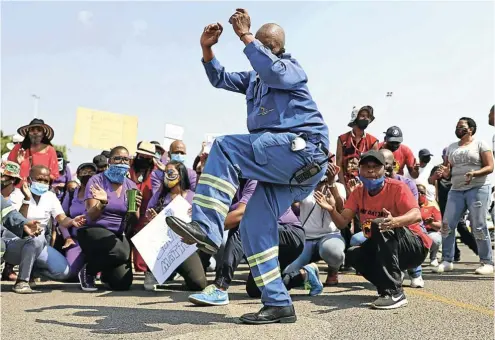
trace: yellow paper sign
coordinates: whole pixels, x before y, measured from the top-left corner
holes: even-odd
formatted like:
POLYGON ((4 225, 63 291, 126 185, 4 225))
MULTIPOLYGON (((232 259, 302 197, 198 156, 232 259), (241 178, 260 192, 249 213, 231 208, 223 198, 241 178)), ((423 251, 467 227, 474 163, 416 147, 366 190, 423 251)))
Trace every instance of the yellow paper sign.
POLYGON ((77 116, 73 141, 73 145, 91 149, 106 150, 110 149, 116 146, 125 146, 129 151, 131 155, 135 153, 137 144, 138 117, 102 111, 79 107, 77 110, 77 116))

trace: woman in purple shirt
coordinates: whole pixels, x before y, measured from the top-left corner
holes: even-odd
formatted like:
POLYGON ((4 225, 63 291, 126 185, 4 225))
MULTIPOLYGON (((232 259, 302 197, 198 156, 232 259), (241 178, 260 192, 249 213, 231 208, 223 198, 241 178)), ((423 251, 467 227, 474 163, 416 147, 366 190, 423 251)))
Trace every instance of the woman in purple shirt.
POLYGON ((85 198, 87 225, 77 231, 78 241, 87 262, 78 274, 81 287, 84 291, 96 291, 95 279, 96 273, 101 272, 101 280, 107 284, 112 290, 128 290, 132 284, 133 276, 130 256, 131 248, 124 232, 126 228, 126 223, 135 223, 139 217, 139 209, 141 202, 141 195, 138 191, 137 199, 137 212, 127 215, 127 190, 136 188, 136 184, 126 177, 129 170, 130 159, 128 150, 124 147, 118 146, 111 150, 108 169, 102 173, 90 178, 85 188, 85 198))
MULTIPOLYGON (((86 211, 85 202, 85 192, 88 181, 92 176, 96 174, 97 168, 94 163, 83 163, 78 168, 76 173, 81 185, 72 192, 67 193, 62 203, 62 207, 67 216, 74 216, 85 215, 86 211)), ((81 248, 77 239, 77 229, 72 227, 73 228, 61 228, 61 233, 65 241, 62 249, 65 249, 65 255, 70 268, 70 278, 74 277, 79 273, 83 266, 85 261, 81 248)))
MULTIPOLYGON (((171 161, 165 167, 163 183, 160 190, 156 192, 148 203, 147 212, 148 220, 152 220, 155 217, 176 197, 180 195, 184 198, 191 204, 194 196, 194 192, 190 190, 191 185, 188 175, 188 170, 182 162, 175 161, 171 161)), ((188 289, 194 291, 199 291, 204 289, 207 284, 207 280, 201 259, 197 251, 188 258, 177 268, 177 272, 183 277, 188 289)), ((157 283, 152 273, 148 270, 145 274, 145 279, 144 288, 152 291, 157 283)))

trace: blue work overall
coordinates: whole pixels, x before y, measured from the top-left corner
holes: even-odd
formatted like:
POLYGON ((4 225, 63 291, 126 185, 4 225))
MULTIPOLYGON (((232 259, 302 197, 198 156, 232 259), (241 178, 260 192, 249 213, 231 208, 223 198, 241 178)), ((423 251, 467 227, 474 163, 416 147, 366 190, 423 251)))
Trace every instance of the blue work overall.
POLYGON ((301 201, 310 194, 325 173, 328 144, 328 130, 306 86, 307 76, 297 62, 288 53, 277 57, 257 40, 246 46, 244 51, 255 71, 250 72, 226 73, 216 58, 204 64, 207 75, 213 86, 246 95, 249 135, 230 135, 217 138, 214 143, 196 189, 196 194, 193 200, 192 220, 198 222, 213 242, 221 244, 225 220, 230 205, 239 185, 239 178, 257 180, 258 184, 252 197, 248 203, 240 227, 242 243, 254 279, 262 294, 262 304, 269 306, 288 306, 293 303, 281 279, 278 258, 278 238, 277 219, 296 201, 301 201), (291 178, 297 170, 312 162, 322 163, 322 169, 317 175, 300 184, 291 178), (298 135, 306 139, 306 148, 292 152, 291 144, 298 135))

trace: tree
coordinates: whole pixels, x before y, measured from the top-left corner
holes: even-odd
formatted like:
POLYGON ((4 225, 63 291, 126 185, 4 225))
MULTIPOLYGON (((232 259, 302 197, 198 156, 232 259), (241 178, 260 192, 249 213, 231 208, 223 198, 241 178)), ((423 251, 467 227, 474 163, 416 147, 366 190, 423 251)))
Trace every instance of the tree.
POLYGON ((2 130, 0 130, 1 144, 1 155, 2 155, 10 151, 7 147, 7 143, 11 142, 12 140, 12 136, 5 136, 2 130))

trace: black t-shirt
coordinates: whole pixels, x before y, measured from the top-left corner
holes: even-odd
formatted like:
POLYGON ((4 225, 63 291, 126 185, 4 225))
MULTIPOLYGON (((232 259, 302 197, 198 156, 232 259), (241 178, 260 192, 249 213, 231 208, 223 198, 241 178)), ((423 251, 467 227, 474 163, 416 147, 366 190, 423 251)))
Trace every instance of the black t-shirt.
MULTIPOLYGON (((448 194, 452 186, 452 185, 451 181, 444 178, 440 178, 442 179, 437 180, 438 188, 438 201, 440 209, 442 216, 444 215, 446 205, 448 197, 448 194)), ((430 176, 431 176, 439 169, 440 165, 436 165, 432 170, 430 176)))

